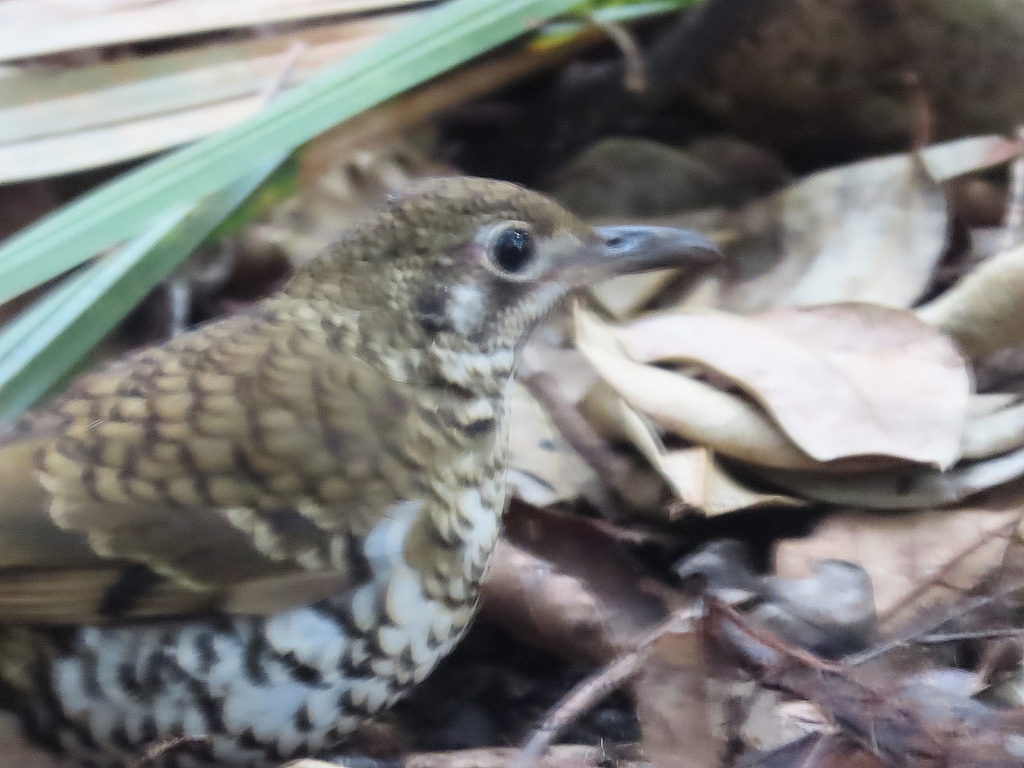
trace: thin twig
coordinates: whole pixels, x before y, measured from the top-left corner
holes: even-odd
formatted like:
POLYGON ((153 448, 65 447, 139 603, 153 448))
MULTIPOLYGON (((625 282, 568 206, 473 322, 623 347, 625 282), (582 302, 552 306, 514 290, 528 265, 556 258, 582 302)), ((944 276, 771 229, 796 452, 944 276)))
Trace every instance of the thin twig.
POLYGON ((851 666, 858 665, 898 648, 917 642, 919 638, 934 634, 943 624, 978 610, 996 601, 1008 597, 1014 592, 1024 589, 1024 584, 1017 584, 1002 589, 993 594, 976 598, 970 601, 965 605, 955 604, 948 609, 942 618, 906 636, 892 640, 879 646, 845 658, 844 662, 851 666))
POLYGON ((914 154, 918 154, 933 141, 934 129, 934 114, 928 94, 922 83, 919 74, 914 71, 903 72, 904 82, 909 91, 911 118, 911 146, 914 154))
POLYGON ((546 371, 526 372, 519 379, 545 411, 562 437, 594 471, 602 484, 614 493, 617 498, 599 498, 594 501, 605 518, 617 521, 623 518, 621 507, 625 496, 623 489, 628 480, 631 467, 629 460, 616 453, 596 430, 562 394, 555 378, 546 371))
POLYGON ((592 708, 604 698, 640 673, 651 654, 656 640, 669 632, 683 631, 692 625, 693 613, 688 611, 678 611, 640 640, 634 649, 620 656, 611 663, 577 685, 554 706, 543 723, 532 735, 509 768, 533 768, 544 754, 561 731, 592 708))
POLYGON ((1024 635, 1024 628, 994 628, 987 630, 968 631, 953 633, 934 633, 915 638, 912 642, 916 644, 941 644, 966 640, 985 639, 1020 636, 1024 635))
POLYGON ((624 62, 623 85, 626 91, 635 94, 644 94, 648 89, 648 81, 645 60, 636 39, 628 28, 616 22, 598 19, 592 14, 589 19, 593 24, 605 32, 622 54, 624 62))

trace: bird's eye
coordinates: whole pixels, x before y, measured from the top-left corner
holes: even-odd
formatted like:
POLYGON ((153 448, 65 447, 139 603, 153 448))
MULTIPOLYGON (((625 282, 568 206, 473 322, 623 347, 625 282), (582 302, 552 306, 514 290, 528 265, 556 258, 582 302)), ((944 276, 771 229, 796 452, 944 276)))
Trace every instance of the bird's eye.
POLYGON ((535 246, 533 236, 528 230, 518 227, 512 227, 503 230, 496 236, 491 247, 491 256, 495 265, 504 272, 514 274, 521 272, 530 264, 535 252, 535 246))

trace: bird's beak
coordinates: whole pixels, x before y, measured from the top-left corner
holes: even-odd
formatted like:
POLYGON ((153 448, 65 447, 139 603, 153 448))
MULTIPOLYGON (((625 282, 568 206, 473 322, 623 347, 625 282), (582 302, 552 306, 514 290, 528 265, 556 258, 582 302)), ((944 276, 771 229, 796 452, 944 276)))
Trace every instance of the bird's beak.
POLYGON ((663 268, 713 265, 722 261, 723 254, 710 239, 693 231, 661 226, 608 226, 595 228, 599 239, 582 247, 566 265, 561 278, 571 284, 580 285, 618 275, 663 268))

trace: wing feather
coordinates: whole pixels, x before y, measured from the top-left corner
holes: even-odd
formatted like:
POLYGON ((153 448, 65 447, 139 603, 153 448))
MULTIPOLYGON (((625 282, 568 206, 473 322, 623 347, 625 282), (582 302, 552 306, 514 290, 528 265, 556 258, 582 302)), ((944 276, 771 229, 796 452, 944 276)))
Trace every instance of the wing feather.
POLYGON ((0 621, 77 622, 103 619, 98 606, 126 568, 142 562, 166 578, 130 607, 130 615, 179 615, 221 607, 249 612, 261 609, 260 593, 274 606, 305 601, 345 583, 347 565, 339 538, 366 533, 410 489, 413 477, 386 457, 385 445, 403 441, 405 386, 381 374, 345 348, 355 317, 325 317, 307 302, 269 301, 257 314, 228 318, 202 327, 163 346, 146 349, 80 379, 52 405, 0 430, 0 621))

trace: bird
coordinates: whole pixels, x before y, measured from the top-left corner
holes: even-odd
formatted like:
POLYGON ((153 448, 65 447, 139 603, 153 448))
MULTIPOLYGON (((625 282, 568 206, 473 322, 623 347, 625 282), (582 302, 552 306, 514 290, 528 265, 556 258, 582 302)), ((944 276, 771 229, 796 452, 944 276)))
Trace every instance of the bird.
POLYGON ((510 385, 530 330, 574 289, 613 275, 669 266, 710 265, 720 257, 713 243, 693 231, 651 226, 591 227, 543 195, 511 183, 466 176, 421 180, 394 194, 250 311, 219 319, 82 375, 62 395, 0 427, 0 704, 17 714, 30 741, 84 765, 131 765, 155 743, 179 740, 163 759, 167 765, 263 766, 341 749, 359 728, 420 682, 455 645, 470 624, 504 511, 510 385))

